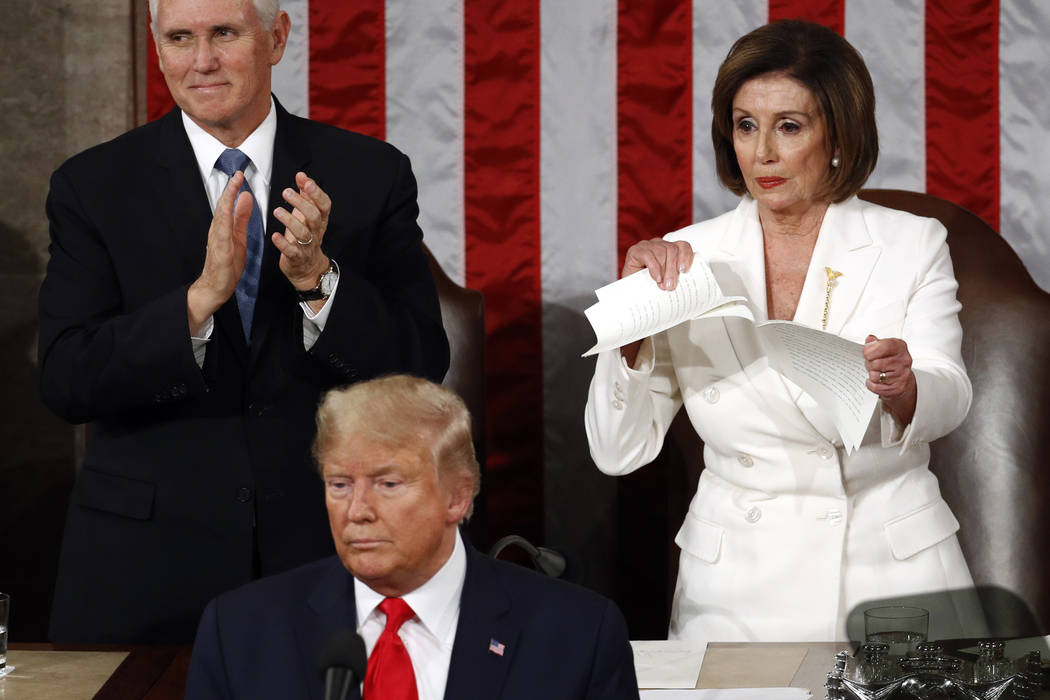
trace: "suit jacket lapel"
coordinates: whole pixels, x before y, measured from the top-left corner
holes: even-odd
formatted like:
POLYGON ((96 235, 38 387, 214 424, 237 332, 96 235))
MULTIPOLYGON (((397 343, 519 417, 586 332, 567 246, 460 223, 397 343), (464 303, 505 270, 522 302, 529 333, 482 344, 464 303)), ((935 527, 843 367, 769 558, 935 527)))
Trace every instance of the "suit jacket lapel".
POLYGON ((855 197, 844 203, 829 206, 812 256, 805 283, 794 320, 811 327, 821 328, 825 302, 829 300, 827 332, 839 334, 857 306, 882 249, 874 245, 863 216, 861 203, 855 197), (829 298, 826 285, 826 266, 842 274, 833 282, 829 298))
MULTIPOLYGON (((357 629, 356 609, 353 578, 346 570, 339 558, 333 556, 329 567, 311 590, 305 594, 306 603, 303 615, 295 620, 293 631, 296 637, 300 664, 307 674, 313 674, 317 668, 317 655, 337 629, 357 629)), ((359 683, 353 683, 348 696, 350 700, 360 700, 359 683)))
POLYGON ((288 283, 279 268, 280 252, 269 239, 274 232, 284 232, 284 227, 273 214, 274 209, 285 204, 281 192, 286 188, 296 189, 295 174, 299 171, 306 171, 310 161, 310 150, 305 140, 297 136, 295 120, 274 97, 277 120, 269 198, 269 212, 265 213, 266 225, 259 290, 253 322, 251 356, 253 362, 257 358, 275 319, 283 316, 278 312, 280 307, 288 303, 288 283))
POLYGON ((451 658, 445 696, 447 700, 459 698, 497 698, 501 696, 505 678, 518 650, 520 625, 514 615, 512 599, 503 587, 491 561, 465 542, 467 557, 467 570, 461 599, 459 620, 451 658), (493 644, 503 646, 499 651, 491 649, 493 644))
MULTIPOLYGON (((162 118, 160 143, 158 149, 155 181, 157 190, 156 201, 160 203, 159 214, 167 227, 163 234, 172 236, 182 251, 182 261, 187 279, 196 279, 203 269, 212 212, 199 172, 198 164, 182 123, 181 112, 177 107, 162 118)), ((215 313, 216 333, 224 334, 240 359, 246 358, 247 352, 235 299, 231 298, 215 313)))

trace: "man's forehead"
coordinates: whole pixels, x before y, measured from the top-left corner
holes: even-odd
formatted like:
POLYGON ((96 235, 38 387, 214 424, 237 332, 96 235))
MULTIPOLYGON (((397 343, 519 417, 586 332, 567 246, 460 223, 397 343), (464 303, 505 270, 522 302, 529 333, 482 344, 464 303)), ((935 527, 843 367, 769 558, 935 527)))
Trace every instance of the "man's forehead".
POLYGON ((399 444, 390 444, 372 439, 365 436, 345 438, 337 442, 326 451, 323 473, 359 473, 363 475, 374 475, 398 470, 415 469, 430 465, 429 451, 425 445, 411 442, 399 444))
POLYGON ((240 24, 250 24, 256 21, 258 17, 252 0, 158 0, 158 11, 157 24, 166 30, 186 28, 193 26, 202 26, 209 27, 240 24))

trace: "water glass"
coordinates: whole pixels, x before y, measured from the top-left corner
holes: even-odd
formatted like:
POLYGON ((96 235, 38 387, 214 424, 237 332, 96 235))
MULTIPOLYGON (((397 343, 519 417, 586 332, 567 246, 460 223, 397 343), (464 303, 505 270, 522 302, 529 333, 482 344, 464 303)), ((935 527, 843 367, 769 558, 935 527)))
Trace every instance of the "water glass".
POLYGON ((7 627, 10 602, 10 596, 4 593, 0 593, 0 677, 6 673, 6 657, 8 637, 7 627))
POLYGON ((888 654, 898 656, 905 656, 915 651, 918 644, 927 641, 929 612, 922 608, 910 606, 884 606, 864 610, 865 639, 867 643, 884 643, 889 645, 888 654))

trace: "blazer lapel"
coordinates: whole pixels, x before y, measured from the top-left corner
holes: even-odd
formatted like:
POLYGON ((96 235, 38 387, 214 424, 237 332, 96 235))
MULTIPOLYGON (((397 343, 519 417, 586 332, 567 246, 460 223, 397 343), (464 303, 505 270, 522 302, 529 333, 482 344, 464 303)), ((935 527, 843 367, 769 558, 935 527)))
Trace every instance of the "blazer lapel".
POLYGON ((881 252, 881 248, 873 244, 862 213, 860 202, 854 198, 844 203, 829 206, 821 227, 821 231, 812 255, 806 279, 794 320, 810 327, 821 328, 825 304, 828 308, 827 332, 839 334, 857 306, 881 252), (841 273, 832 283, 828 294, 826 268, 841 273))
MULTIPOLYGON (((312 589, 305 595, 306 603, 304 613, 295 622, 293 633, 296 637, 300 665, 309 676, 317 670, 317 655, 337 629, 356 629, 357 624, 353 577, 348 573, 339 559, 333 555, 330 566, 312 589)), ((353 683, 348 696, 349 700, 360 700, 359 683, 353 683)))
MULTIPOLYGON (((159 214, 168 229, 161 235, 168 235, 178 242, 187 279, 196 279, 203 269, 206 254, 207 238, 212 218, 212 212, 199 172, 198 164, 182 123, 181 112, 177 107, 162 118, 160 143, 157 154, 156 185, 156 201, 160 203, 159 214)), ((216 333, 224 334, 240 359, 246 358, 247 352, 235 299, 231 297, 216 313, 216 333)))
POLYGON ((508 591, 503 588, 491 562, 465 542, 467 554, 467 570, 461 600, 459 620, 451 658, 445 696, 446 700, 462 698, 490 698, 494 700, 500 697, 506 676, 518 650, 520 626, 513 613, 513 603, 508 591))
POLYGON ((275 319, 283 317, 278 310, 289 301, 289 285, 279 267, 280 252, 269 239, 275 231, 283 233, 284 227, 273 214, 273 209, 286 204, 280 193, 286 188, 296 189, 295 174, 299 171, 306 172, 310 161, 310 151, 304 139, 297 137, 295 120, 274 97, 277 120, 269 198, 270 211, 266 213, 266 223, 259 291, 253 322, 251 356, 253 362, 257 358, 275 319))

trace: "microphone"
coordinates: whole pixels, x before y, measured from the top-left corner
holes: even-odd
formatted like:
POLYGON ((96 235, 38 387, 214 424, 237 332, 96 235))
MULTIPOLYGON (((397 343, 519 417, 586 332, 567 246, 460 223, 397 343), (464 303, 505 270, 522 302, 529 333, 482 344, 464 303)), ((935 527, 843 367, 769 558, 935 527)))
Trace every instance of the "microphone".
POLYGON ((324 700, 346 700, 353 683, 364 679, 367 663, 365 646, 361 637, 352 629, 337 629, 329 638, 322 648, 318 658, 318 668, 324 680, 324 700))

